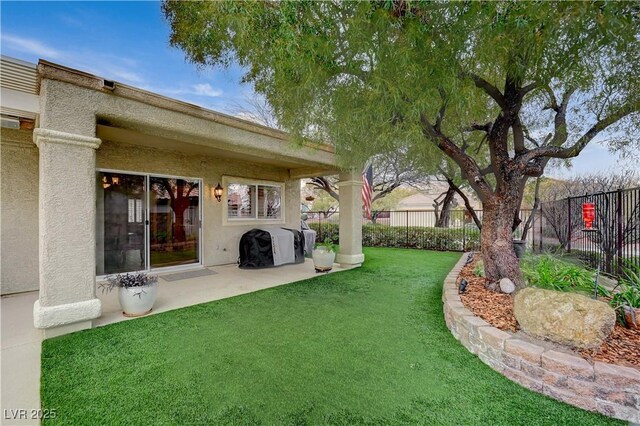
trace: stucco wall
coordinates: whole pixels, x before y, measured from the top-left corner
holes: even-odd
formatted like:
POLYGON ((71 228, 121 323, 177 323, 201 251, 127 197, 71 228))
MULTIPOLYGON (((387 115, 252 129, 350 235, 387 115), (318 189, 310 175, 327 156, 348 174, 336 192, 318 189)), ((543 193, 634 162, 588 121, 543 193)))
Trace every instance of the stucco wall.
POLYGON ((2 128, 0 135, 0 217, 1 249, 0 291, 2 295, 13 293, 35 290, 39 287, 38 256, 38 151, 32 140, 32 132, 7 129, 2 128))
POLYGON ((203 212, 203 263, 207 266, 235 263, 238 256, 238 246, 241 235, 252 228, 269 225, 223 225, 223 209, 226 205, 225 198, 220 203, 212 197, 211 189, 221 182, 223 175, 281 182, 285 182, 285 215, 286 223, 277 226, 299 229, 300 223, 300 180, 288 180, 288 173, 287 169, 208 156, 189 155, 174 151, 152 149, 147 147, 105 140, 97 151, 96 164, 98 168, 156 174, 183 176, 203 179, 204 190, 202 194, 203 212))

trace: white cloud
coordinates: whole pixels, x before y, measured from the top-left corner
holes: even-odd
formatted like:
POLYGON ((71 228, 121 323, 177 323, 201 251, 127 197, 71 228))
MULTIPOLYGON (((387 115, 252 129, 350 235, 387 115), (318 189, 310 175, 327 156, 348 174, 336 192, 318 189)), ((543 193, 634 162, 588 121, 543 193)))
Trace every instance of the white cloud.
POLYGON ((118 79, 133 83, 144 83, 145 79, 142 76, 135 72, 126 70, 119 68, 107 68, 105 71, 112 75, 117 79, 118 79))
POLYGON ((132 59, 110 55, 105 55, 99 52, 92 52, 66 51, 55 49, 36 39, 7 34, 2 34, 1 38, 3 54, 8 50, 30 55, 49 60, 54 60, 59 62, 63 65, 78 69, 87 72, 95 74, 99 76, 132 84, 143 84, 145 81, 144 77, 137 72, 133 70, 138 66, 136 61, 132 59))
POLYGON ((1 39, 3 50, 8 48, 19 52, 26 53, 49 59, 57 59, 63 56, 63 53, 37 40, 6 34, 2 34, 1 39))
POLYGON ((181 98, 182 100, 200 105, 202 105, 202 102, 193 99, 193 97, 211 97, 215 98, 219 97, 224 93, 220 90, 215 88, 208 83, 199 83, 187 87, 171 88, 148 86, 141 86, 142 89, 172 97, 176 96, 181 98))
POLYGON ((210 97, 218 97, 222 95, 222 91, 214 89, 210 84, 206 83, 198 84, 193 85, 193 94, 198 95, 210 97))

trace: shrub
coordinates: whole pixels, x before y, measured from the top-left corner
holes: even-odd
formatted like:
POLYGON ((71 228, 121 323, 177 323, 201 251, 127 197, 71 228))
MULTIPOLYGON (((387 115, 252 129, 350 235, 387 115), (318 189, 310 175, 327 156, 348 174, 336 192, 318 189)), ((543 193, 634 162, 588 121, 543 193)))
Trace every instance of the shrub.
POLYGON ((611 306, 615 309, 618 319, 623 324, 627 323, 624 313, 624 307, 627 306, 631 308, 640 308, 640 268, 639 266, 625 268, 623 275, 619 281, 620 291, 614 294, 613 295, 610 302, 611 306))
MULTIPOLYGON (((595 276, 595 271, 587 269, 583 267, 560 259, 549 254, 544 255, 531 255, 525 256, 521 263, 521 268, 524 276, 530 285, 537 287, 561 291, 566 291, 593 292, 595 276)), ((609 291, 598 284, 598 293, 601 295, 609 295, 609 291)))
MULTIPOLYGON (((478 249, 480 244, 480 230, 474 229, 441 228, 394 226, 375 224, 367 224, 362 227, 362 234, 363 246, 372 247, 384 247, 413 248, 435 250, 469 251, 478 249)), ((328 238, 336 244, 339 240, 339 224, 327 223, 309 223, 309 227, 317 232, 317 240, 323 241, 328 238)))
POLYGON ((485 273, 483 261, 481 260, 479 260, 475 265, 473 270, 473 274, 478 277, 485 277, 485 273))

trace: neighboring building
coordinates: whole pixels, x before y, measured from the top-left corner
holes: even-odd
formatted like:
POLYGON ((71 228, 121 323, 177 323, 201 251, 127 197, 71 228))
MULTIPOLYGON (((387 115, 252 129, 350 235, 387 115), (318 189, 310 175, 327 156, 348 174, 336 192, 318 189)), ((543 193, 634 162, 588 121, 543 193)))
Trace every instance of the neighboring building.
MULTIPOLYGON (((436 198, 440 197, 440 202, 442 199, 441 194, 447 191, 449 185, 445 182, 439 182, 437 181, 430 184, 427 190, 404 198, 400 200, 396 209, 398 213, 391 213, 390 218, 390 224, 394 226, 406 226, 408 221, 409 226, 435 226, 436 220, 434 203, 436 198)), ((463 223, 471 223, 471 218, 466 211, 464 202, 458 194, 456 194, 452 208, 453 212, 450 225, 454 227, 462 226, 463 223)), ((479 200, 471 193, 465 191, 472 207, 476 210, 481 210, 482 206, 479 200)))
MULTIPOLYGON (((240 236, 251 228, 270 226, 300 228, 300 178, 338 173, 333 147, 316 145, 299 148, 290 144, 286 133, 42 60, 36 65, 2 56, 1 62, 2 112, 1 145, 1 294, 39 290, 39 298, 34 307, 34 326, 47 329, 47 337, 89 327, 92 319, 101 315, 101 302, 95 297, 96 278, 105 274, 138 270, 161 271, 236 263, 240 236), (224 191, 220 201, 213 192, 220 182, 224 191)), ((361 178, 359 172, 341 173, 341 250, 337 261, 346 265, 359 265, 364 259, 361 249, 361 178)))
MULTIPOLYGON (((408 210, 412 211, 419 210, 434 210, 434 205, 435 199, 439 197, 446 192, 448 188, 448 183, 436 181, 431 183, 427 189, 416 194, 407 197, 400 200, 396 210, 408 210)), ((473 208, 477 210, 482 208, 480 202, 472 192, 464 191, 468 198, 473 208)), ((460 196, 456 194, 454 199, 455 203, 453 209, 461 210, 465 208, 464 203, 460 196)))

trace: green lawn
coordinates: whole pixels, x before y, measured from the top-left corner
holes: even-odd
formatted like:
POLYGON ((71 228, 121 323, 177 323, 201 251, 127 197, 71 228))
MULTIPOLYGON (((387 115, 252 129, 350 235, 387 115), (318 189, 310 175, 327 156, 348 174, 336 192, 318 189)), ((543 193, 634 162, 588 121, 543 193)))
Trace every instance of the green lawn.
POLYGON ((44 423, 84 425, 103 424, 123 425, 152 424, 426 424, 583 425, 616 423, 611 419, 574 408, 529 391, 499 375, 462 347, 445 328, 440 298, 443 279, 460 254, 396 249, 367 249, 363 268, 315 278, 281 287, 59 337, 44 342, 42 357, 42 407, 57 411, 57 418, 44 423))

